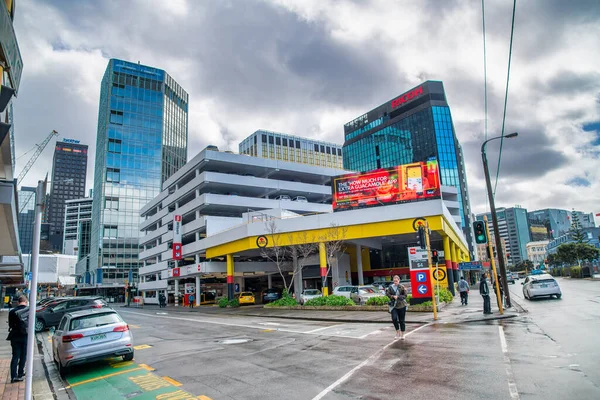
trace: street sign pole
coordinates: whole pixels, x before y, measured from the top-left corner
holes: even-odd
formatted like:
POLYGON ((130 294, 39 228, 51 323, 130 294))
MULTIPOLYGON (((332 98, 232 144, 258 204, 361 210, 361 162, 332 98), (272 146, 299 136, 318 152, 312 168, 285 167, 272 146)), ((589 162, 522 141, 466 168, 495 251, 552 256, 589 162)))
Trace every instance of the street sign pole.
POLYGON ((428 223, 429 222, 425 221, 425 232, 426 246, 429 269, 432 291, 432 295, 431 293, 433 307, 434 321, 438 320, 437 313, 437 305, 435 292, 433 289, 433 273, 431 253, 430 243, 429 228, 428 223))
MULTIPOLYGON (((494 276, 494 281, 496 281, 495 287, 495 291, 497 296, 499 309, 501 316, 504 312, 503 307, 503 300, 500 295, 498 277, 495 264, 493 248, 490 236, 489 228, 487 218, 484 214, 484 218, 487 240, 491 265, 494 276)), ((502 256, 500 248, 497 251, 498 256, 500 257, 502 256)))

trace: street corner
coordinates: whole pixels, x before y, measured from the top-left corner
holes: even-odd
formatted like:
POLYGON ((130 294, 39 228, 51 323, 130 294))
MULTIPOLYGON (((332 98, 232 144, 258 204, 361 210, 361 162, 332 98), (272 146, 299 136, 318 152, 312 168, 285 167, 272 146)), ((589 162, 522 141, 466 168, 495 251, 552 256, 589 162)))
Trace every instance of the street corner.
POLYGON ((180 400, 195 399, 199 397, 180 388, 183 384, 167 376, 161 376, 155 372, 156 370, 150 366, 133 362, 122 361, 121 359, 111 359, 104 361, 90 364, 79 367, 66 377, 68 388, 78 400, 92 400, 98 398, 98 393, 102 393, 102 397, 116 400, 120 399, 153 400, 180 400))

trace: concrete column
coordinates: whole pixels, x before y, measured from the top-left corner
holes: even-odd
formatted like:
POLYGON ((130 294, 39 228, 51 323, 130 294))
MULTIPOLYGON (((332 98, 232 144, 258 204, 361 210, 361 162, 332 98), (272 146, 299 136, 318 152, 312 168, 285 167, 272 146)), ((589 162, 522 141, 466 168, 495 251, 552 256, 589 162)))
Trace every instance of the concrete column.
POLYGON ((457 280, 450 277, 454 278, 453 268, 452 261, 452 254, 451 249, 450 240, 448 236, 443 236, 443 243, 445 263, 446 270, 448 278, 448 288, 454 296, 454 282, 457 280))
POLYGON ((362 264, 362 247, 359 245, 357 245, 356 248, 357 272, 358 274, 358 284, 360 285, 364 285, 363 267, 362 264))
POLYGON ((272 287, 272 275, 270 274, 267 275, 268 285, 268 289, 271 289, 272 287))
POLYGON ((233 300, 234 298, 234 264, 233 255, 231 254, 227 254, 226 258, 227 262, 227 286, 228 300, 233 300))
POLYGON ((196 293, 195 297, 196 305, 199 306, 200 306, 201 300, 201 286, 200 275, 196 276, 196 293))
POLYGON ((175 279, 175 291, 174 296, 175 306, 179 306, 179 279, 175 279))
POLYGON ((340 286, 340 279, 338 262, 338 258, 336 257, 332 262, 332 284, 333 288, 340 286))
POLYGON ((294 281, 293 285, 295 296, 296 294, 296 298, 298 301, 302 292, 302 281, 303 283, 302 271, 298 269, 298 259, 297 255, 295 255, 293 261, 293 266, 294 270, 296 273, 294 276, 294 281))
POLYGON ((320 274, 322 281, 322 292, 325 297, 329 294, 328 290, 327 279, 327 258, 325 246, 325 243, 321 242, 319 245, 320 270, 320 274))

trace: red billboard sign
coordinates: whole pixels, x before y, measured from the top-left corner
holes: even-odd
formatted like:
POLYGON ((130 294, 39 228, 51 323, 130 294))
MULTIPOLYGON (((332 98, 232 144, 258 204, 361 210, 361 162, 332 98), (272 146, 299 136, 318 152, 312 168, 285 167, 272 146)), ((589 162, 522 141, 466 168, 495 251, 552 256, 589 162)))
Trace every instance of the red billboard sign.
POLYGON ((391 105, 392 109, 394 109, 419 96, 423 94, 423 87, 421 86, 417 88, 405 93, 402 95, 392 100, 391 105))
POLYGON ((337 211, 368 207, 396 204, 440 198, 440 183, 437 159, 431 159, 426 162, 420 162, 383 169, 379 169, 365 173, 354 173, 333 178, 332 186, 333 196, 332 210, 337 211))

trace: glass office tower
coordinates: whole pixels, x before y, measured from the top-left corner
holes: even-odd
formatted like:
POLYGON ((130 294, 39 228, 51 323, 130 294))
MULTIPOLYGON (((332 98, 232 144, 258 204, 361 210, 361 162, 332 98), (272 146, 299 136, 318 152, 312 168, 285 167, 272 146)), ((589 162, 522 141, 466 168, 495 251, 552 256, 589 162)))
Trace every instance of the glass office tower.
POLYGON ((186 163, 187 155, 188 121, 188 94, 164 70, 120 60, 113 59, 109 62, 101 84, 93 194, 92 243, 89 263, 90 283, 99 287, 108 286, 113 287, 137 281, 139 242, 140 209, 160 193, 162 183, 186 163))
POLYGON ((457 187, 461 216, 462 228, 473 256, 474 252, 473 237, 471 230, 471 215, 466 176, 462 150, 456 136, 449 107, 446 98, 442 81, 427 81, 344 125, 345 141, 343 148, 344 170, 366 171, 421 161, 434 157, 438 159, 442 184, 457 187))
POLYGON ((33 239, 35 217, 36 187, 28 187, 22 186, 18 193, 18 217, 19 237, 22 254, 31 254, 33 239))

